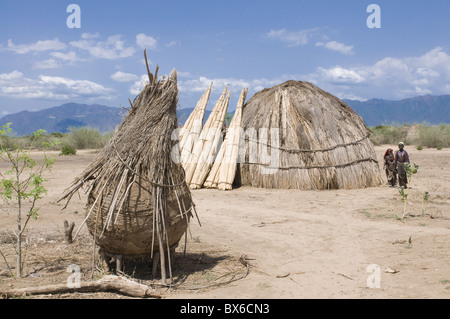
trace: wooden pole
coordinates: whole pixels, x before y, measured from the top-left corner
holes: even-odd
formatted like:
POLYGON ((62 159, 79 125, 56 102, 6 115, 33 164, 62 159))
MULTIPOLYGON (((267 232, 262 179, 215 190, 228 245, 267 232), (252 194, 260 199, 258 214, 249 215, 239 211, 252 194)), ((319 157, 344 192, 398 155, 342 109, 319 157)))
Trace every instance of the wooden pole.
POLYGON ((108 275, 97 281, 81 282, 79 287, 71 287, 66 284, 62 284, 14 289, 0 290, 0 295, 10 297, 27 295, 50 294, 72 293, 105 292, 113 292, 133 297, 144 298, 161 298, 161 296, 155 294, 150 287, 121 277, 110 275, 108 275))
POLYGON ((72 235, 75 224, 73 221, 69 226, 69 224, 67 220, 65 220, 64 223, 65 234, 65 238, 66 242, 70 244, 73 243, 73 237, 72 235))

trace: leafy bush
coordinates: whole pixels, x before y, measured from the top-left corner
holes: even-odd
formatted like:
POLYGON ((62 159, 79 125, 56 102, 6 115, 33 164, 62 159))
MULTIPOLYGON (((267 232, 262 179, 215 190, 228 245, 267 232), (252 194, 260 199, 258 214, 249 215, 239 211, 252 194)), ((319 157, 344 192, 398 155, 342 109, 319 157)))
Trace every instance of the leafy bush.
POLYGON ((87 127, 70 127, 69 132, 66 137, 66 144, 71 146, 76 149, 96 149, 104 147, 111 137, 107 135, 102 135, 99 130, 87 127))
POLYGON ((15 139, 13 137, 4 135, 5 136, 0 136, 0 149, 4 150, 6 149, 10 149, 14 148, 15 143, 15 139))
POLYGON ((450 147, 450 125, 446 124, 435 125, 431 125, 427 123, 423 123, 419 125, 414 125, 417 129, 417 134, 408 135, 408 131, 410 128, 408 124, 398 125, 380 125, 370 128, 371 133, 370 138, 374 145, 390 144, 396 145, 400 140, 408 144, 413 144, 418 145, 416 150, 422 150, 423 147, 436 148, 450 147))
POLYGON ((424 146, 432 148, 436 148, 440 147, 442 150, 442 147, 450 147, 450 125, 445 124, 441 124, 436 126, 425 125, 421 125, 419 129, 419 136, 417 142, 424 146))
POLYGON ((400 141, 404 141, 406 144, 407 130, 405 125, 401 126, 382 125, 378 125, 370 129, 371 133, 370 137, 373 144, 377 145, 388 144, 396 144, 400 141))
POLYGON ((76 149, 69 145, 64 145, 61 149, 60 155, 76 155, 76 149))
POLYGON ((49 134, 51 135, 50 136, 58 138, 63 138, 64 136, 64 134, 60 132, 53 132, 49 134))

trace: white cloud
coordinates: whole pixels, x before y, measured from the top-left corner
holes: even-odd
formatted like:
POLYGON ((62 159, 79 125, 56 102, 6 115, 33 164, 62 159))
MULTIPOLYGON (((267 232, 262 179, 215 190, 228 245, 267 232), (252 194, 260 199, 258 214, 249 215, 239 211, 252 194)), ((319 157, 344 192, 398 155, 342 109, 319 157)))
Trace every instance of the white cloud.
POLYGON ((129 93, 135 96, 139 94, 148 82, 148 75, 146 74, 142 75, 141 76, 141 77, 133 83, 132 87, 131 85, 129 92, 131 92, 129 93))
POLYGON ((11 98, 30 99, 70 100, 81 99, 92 99, 96 100, 101 99, 112 99, 113 90, 102 85, 88 80, 75 80, 67 78, 41 75, 36 79, 31 79, 23 76, 22 72, 14 71, 13 72, 0 74, 0 96, 6 96, 11 98))
POLYGON ((154 37, 150 36, 145 35, 147 34, 141 33, 136 36, 136 44, 142 49, 153 50, 157 48, 157 41, 154 37))
POLYGON ((228 88, 233 91, 242 90, 242 88, 251 86, 249 82, 242 79, 228 78, 214 78, 212 79, 202 76, 196 79, 191 79, 180 81, 179 79, 178 84, 180 91, 193 92, 204 92, 209 86, 213 82, 212 92, 222 92, 224 88, 228 85, 228 88))
POLYGON ((23 73, 16 70, 14 70, 14 71, 10 73, 6 73, 0 74, 0 83, 4 82, 17 80, 23 77, 23 73))
POLYGON ((169 42, 165 44, 166 47, 170 47, 169 48, 179 44, 177 41, 172 40, 172 41, 169 42))
POLYGON ((297 46, 306 45, 312 36, 318 29, 310 29, 295 31, 289 31, 285 29, 281 29, 279 30, 271 30, 267 33, 267 37, 279 40, 283 42, 292 47, 297 46))
POLYGON ((34 43, 28 44, 23 44, 17 45, 13 43, 11 39, 8 40, 8 49, 20 54, 24 54, 32 52, 41 52, 53 50, 63 50, 67 46, 56 38, 52 40, 46 40, 42 41, 40 40, 34 43))
POLYGON ((50 53, 50 55, 61 60, 70 62, 81 61, 83 60, 77 56, 76 52, 72 51, 71 51, 67 53, 59 52, 54 52, 50 53))
POLYGON ((316 82, 325 89, 335 92, 339 92, 344 97, 355 95, 365 98, 382 97, 380 98, 400 99, 423 94, 448 94, 450 83, 450 56, 439 47, 438 47, 421 56, 400 58, 386 57, 378 61, 372 65, 365 65, 345 68, 340 66, 325 68, 319 67, 315 73, 308 75, 308 77, 316 82))
POLYGON ((67 53, 59 52, 52 52, 51 51, 50 56, 55 57, 42 61, 34 62, 32 68, 35 69, 53 69, 61 67, 63 65, 62 62, 67 62, 70 64, 72 64, 77 61, 83 61, 83 59, 78 58, 78 57, 75 52, 72 51, 67 53), (58 59, 53 59, 56 58, 58 59))
POLYGON ((342 43, 334 41, 330 41, 325 43, 323 42, 317 42, 316 45, 318 47, 324 47, 327 49, 334 51, 339 52, 346 55, 353 55, 354 53, 353 48, 355 47, 348 45, 346 45, 342 43))
POLYGON ((81 38, 84 39, 95 39, 100 37, 100 35, 98 32, 94 34, 88 33, 82 33, 81 38))
POLYGON ((346 69, 338 66, 329 69, 325 69, 320 67, 318 68, 318 72, 323 80, 333 83, 338 84, 356 84, 364 82, 365 78, 355 71, 350 69, 346 69))
POLYGON ((134 74, 130 73, 126 73, 121 71, 118 71, 111 75, 111 79, 118 82, 129 82, 136 81, 138 78, 138 76, 134 74))
POLYGON ((284 74, 270 79, 266 78, 213 78, 205 76, 194 77, 189 73, 183 78, 177 80, 181 95, 200 96, 213 81, 213 91, 216 95, 222 91, 227 84, 232 91, 232 96, 239 94, 243 87, 249 88, 249 93, 253 94, 265 88, 269 88, 289 80, 308 81, 333 94, 340 98, 346 98, 362 100, 366 100, 371 98, 400 99, 427 94, 439 95, 444 94, 450 94, 450 54, 438 47, 420 56, 412 57, 385 57, 374 63, 366 65, 348 66, 317 67, 314 73, 306 74, 284 74))
POLYGON ((190 72, 181 71, 177 70, 177 77, 180 78, 188 78, 192 76, 190 72))
POLYGON ((125 40, 122 40, 121 35, 114 35, 109 37, 103 42, 95 42, 91 37, 78 41, 70 42, 70 45, 79 49, 87 51, 96 58, 99 58, 112 60, 116 59, 129 57, 135 54, 135 47, 125 47, 125 40))
POLYGON ((52 59, 48 59, 48 60, 37 62, 33 64, 32 68, 35 69, 52 69, 57 68, 61 66, 56 60, 52 59))
POLYGON ((258 92, 264 88, 273 86, 293 78, 287 75, 284 75, 271 80, 264 78, 258 78, 249 80, 233 78, 210 78, 203 76, 196 78, 192 78, 185 80, 178 79, 178 86, 181 93, 203 93, 208 88, 211 83, 213 83, 212 90, 213 93, 221 93, 228 84, 228 89, 237 94, 239 94, 243 88, 248 88, 250 92, 258 92))
POLYGON ((71 93, 77 95, 87 95, 104 94, 112 91, 99 84, 91 81, 85 80, 75 80, 67 78, 51 76, 39 75, 40 83, 47 85, 51 88, 56 88, 60 89, 67 90, 71 93))

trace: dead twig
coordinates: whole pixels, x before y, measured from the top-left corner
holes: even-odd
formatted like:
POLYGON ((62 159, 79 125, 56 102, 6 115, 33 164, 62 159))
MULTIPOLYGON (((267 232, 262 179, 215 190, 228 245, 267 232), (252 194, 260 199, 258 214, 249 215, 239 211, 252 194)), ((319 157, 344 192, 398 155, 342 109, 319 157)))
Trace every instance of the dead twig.
POLYGON ((6 258, 1 250, 0 249, 0 254, 3 258, 6 265, 10 273, 10 276, 13 277, 14 277, 13 272, 12 274, 12 270, 7 261, 6 258))
POLYGON ((336 273, 332 272, 335 274, 351 280, 355 280, 354 279, 344 274, 340 273, 336 273))

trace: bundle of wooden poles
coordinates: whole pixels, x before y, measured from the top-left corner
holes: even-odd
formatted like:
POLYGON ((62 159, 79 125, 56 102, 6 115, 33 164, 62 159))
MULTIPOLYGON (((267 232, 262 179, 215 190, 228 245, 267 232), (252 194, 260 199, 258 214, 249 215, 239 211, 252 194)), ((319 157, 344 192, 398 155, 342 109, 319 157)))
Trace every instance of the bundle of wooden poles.
POLYGON ((225 88, 204 125, 203 122, 206 106, 211 89, 212 83, 199 101, 199 102, 181 130, 180 141, 181 162, 186 172, 186 180, 192 190, 204 187, 213 188, 218 188, 224 190, 232 189, 232 186, 236 171, 241 133, 242 111, 245 101, 248 89, 244 88, 241 93, 234 115, 229 127, 224 126, 225 119, 230 101, 231 91, 228 91, 228 87, 225 88))

